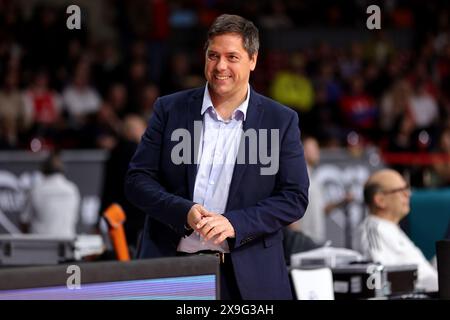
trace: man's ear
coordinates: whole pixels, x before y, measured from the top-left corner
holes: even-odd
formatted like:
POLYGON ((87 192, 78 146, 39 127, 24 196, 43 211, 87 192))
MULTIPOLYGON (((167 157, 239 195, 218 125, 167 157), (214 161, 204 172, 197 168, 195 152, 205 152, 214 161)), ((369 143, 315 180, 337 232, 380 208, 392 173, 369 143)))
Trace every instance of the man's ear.
POLYGON ((258 52, 254 53, 250 59, 250 70, 253 71, 254 71, 254 70, 256 66, 258 56, 258 52))
POLYGON ((381 209, 384 209, 386 205, 386 201, 385 198, 382 194, 378 193, 376 193, 373 198, 374 206, 381 209))

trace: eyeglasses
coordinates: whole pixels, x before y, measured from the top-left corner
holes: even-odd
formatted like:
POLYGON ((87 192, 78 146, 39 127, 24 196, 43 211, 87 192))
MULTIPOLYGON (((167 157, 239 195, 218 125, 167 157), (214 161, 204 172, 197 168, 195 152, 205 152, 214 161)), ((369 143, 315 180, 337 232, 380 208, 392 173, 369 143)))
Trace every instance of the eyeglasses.
POLYGON ((386 194, 392 194, 400 192, 410 191, 410 185, 406 185, 403 187, 401 187, 389 190, 382 190, 379 192, 386 194))

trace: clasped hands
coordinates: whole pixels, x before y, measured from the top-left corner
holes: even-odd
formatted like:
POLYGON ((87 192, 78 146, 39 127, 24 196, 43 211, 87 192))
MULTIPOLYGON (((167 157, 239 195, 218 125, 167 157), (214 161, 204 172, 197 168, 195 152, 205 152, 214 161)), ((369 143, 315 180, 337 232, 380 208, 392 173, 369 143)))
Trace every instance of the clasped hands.
POLYGON ((187 215, 187 222, 190 227, 196 232, 200 235, 204 242, 214 239, 214 244, 219 245, 228 238, 235 238, 235 231, 229 220, 227 218, 220 214, 209 211, 206 208, 199 204, 193 205, 187 215))

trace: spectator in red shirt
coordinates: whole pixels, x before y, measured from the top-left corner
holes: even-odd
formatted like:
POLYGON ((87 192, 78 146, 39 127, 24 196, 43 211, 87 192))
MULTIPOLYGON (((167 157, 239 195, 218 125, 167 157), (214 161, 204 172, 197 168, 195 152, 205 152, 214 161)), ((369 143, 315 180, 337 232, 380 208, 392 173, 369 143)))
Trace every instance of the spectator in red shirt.
POLYGON ((377 107, 373 98, 364 91, 364 81, 360 76, 356 76, 351 79, 350 89, 350 93, 343 96, 340 102, 340 104, 342 115, 350 129, 354 129, 366 134, 371 132, 376 127, 378 111, 377 107))
POLYGON ((32 115, 35 124, 42 126, 51 126, 55 124, 59 118, 61 109, 61 99, 59 95, 49 87, 49 79, 47 71, 40 71, 35 75, 34 80, 30 87, 25 91, 24 98, 26 107, 32 115))
POLYGON ((37 138, 41 140, 41 144, 47 149, 51 149, 61 137, 59 131, 64 124, 61 114, 62 101, 60 95, 49 87, 49 76, 47 71, 40 71, 35 75, 34 80, 30 87, 24 92, 24 103, 28 113, 31 115, 32 121, 32 126, 29 139, 37 138))

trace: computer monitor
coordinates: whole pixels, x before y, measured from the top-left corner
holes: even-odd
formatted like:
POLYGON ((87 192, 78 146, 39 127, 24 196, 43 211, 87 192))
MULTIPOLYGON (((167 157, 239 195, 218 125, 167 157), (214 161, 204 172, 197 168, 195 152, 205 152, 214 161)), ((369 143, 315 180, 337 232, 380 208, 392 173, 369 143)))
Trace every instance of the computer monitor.
POLYGON ((140 260, 125 262, 91 262, 69 265, 30 267, 0 269, 0 300, 28 300, 32 299, 47 300, 213 300, 219 298, 218 282, 219 266, 216 256, 200 256, 180 257, 140 260), (77 280, 77 276, 79 280, 79 287, 77 280))
POLYGON ((450 240, 442 240, 436 242, 436 254, 438 270, 439 297, 442 299, 450 299, 450 240))

